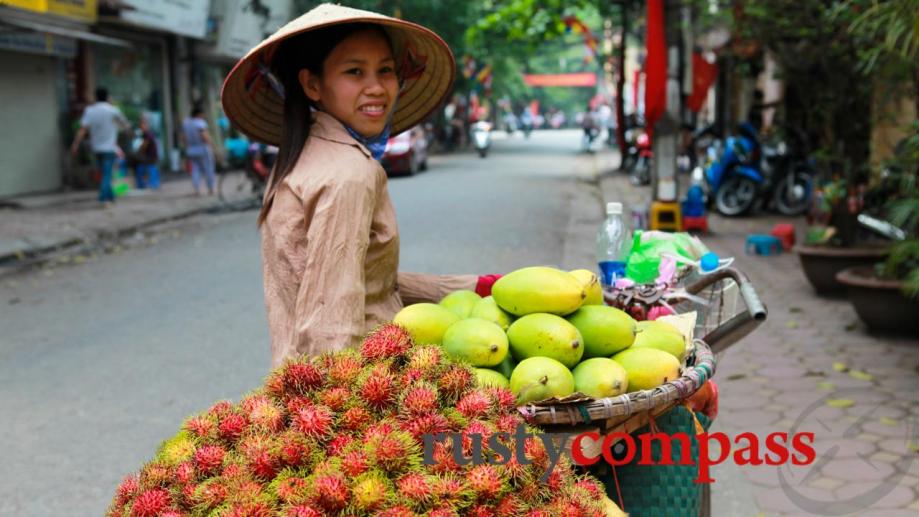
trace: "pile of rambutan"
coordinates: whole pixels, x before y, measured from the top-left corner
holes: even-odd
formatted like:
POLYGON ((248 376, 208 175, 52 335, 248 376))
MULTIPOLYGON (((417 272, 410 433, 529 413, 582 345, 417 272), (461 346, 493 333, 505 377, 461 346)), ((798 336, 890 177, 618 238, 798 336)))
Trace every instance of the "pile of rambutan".
MULTIPOLYGON (((541 440, 534 436, 525 439, 526 462, 511 456, 505 464, 456 461, 452 439, 433 444, 433 464, 423 462, 424 435, 440 433, 461 433, 464 459, 472 457, 476 433, 482 435, 484 444, 492 434, 502 432, 501 441, 512 451, 516 450, 515 431, 522 422, 510 390, 477 387, 472 369, 448 358, 439 346, 416 346, 403 328, 387 323, 368 335, 361 348, 291 361, 272 372, 263 386, 236 404, 221 401, 207 411, 187 419, 178 434, 163 443, 153 460, 121 483, 106 514, 113 517, 242 516, 275 516, 306 517, 327 515, 434 516, 605 516, 603 486, 591 478, 577 475, 563 456, 546 480, 550 459, 541 440)), ((495 455, 486 445, 482 454, 495 455)))

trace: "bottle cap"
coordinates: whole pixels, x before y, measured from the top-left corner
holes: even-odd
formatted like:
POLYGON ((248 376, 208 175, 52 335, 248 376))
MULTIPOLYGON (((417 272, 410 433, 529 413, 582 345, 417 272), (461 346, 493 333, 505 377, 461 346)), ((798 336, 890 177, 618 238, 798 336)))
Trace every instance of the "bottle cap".
POLYGON ((622 214, 622 203, 618 202, 608 202, 606 206, 606 213, 609 215, 618 214, 622 214))
POLYGON ((712 252, 704 254, 701 258, 700 263, 701 270, 704 272, 710 272, 718 268, 720 261, 718 255, 712 252))

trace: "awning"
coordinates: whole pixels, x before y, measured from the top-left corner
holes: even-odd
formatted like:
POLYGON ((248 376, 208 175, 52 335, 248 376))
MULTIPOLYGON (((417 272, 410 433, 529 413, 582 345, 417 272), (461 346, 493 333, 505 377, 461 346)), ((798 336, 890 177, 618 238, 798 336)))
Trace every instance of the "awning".
POLYGON ((131 43, 125 40, 101 35, 82 30, 69 28, 57 25, 12 18, 4 18, 0 20, 2 24, 32 31, 45 33, 108 45, 129 48, 133 46, 131 43))

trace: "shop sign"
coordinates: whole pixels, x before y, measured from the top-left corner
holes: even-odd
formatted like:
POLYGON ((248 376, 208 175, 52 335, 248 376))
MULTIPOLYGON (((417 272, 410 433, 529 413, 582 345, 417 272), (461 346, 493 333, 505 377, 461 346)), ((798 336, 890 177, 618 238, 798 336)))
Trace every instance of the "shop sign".
POLYGON ((133 9, 123 9, 120 14, 121 19, 136 25, 160 30, 198 39, 204 39, 206 32, 209 9, 209 0, 122 0, 123 4, 133 7, 133 9))
POLYGON ((34 12, 46 14, 51 14, 90 23, 96 22, 97 16, 97 0, 0 0, 0 5, 6 5, 34 12))
POLYGON ((225 56, 236 58, 241 57, 260 42, 290 20, 292 9, 292 0, 263 0, 259 2, 254 2, 250 0, 228 0, 222 3, 223 12, 215 12, 215 17, 221 19, 218 31, 216 53, 225 56))
POLYGON ((75 39, 40 33, 30 32, 28 33, 0 33, 0 49, 66 58, 75 58, 77 53, 77 44, 75 39))

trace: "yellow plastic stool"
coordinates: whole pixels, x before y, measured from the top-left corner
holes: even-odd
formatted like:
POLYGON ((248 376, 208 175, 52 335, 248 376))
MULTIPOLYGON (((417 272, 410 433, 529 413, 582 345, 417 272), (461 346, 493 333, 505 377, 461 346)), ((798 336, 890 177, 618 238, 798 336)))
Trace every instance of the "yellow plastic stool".
POLYGON ((654 201, 651 205, 650 210, 649 225, 651 230, 662 230, 678 232, 682 230, 682 221, 680 204, 676 202, 666 202, 654 201))

